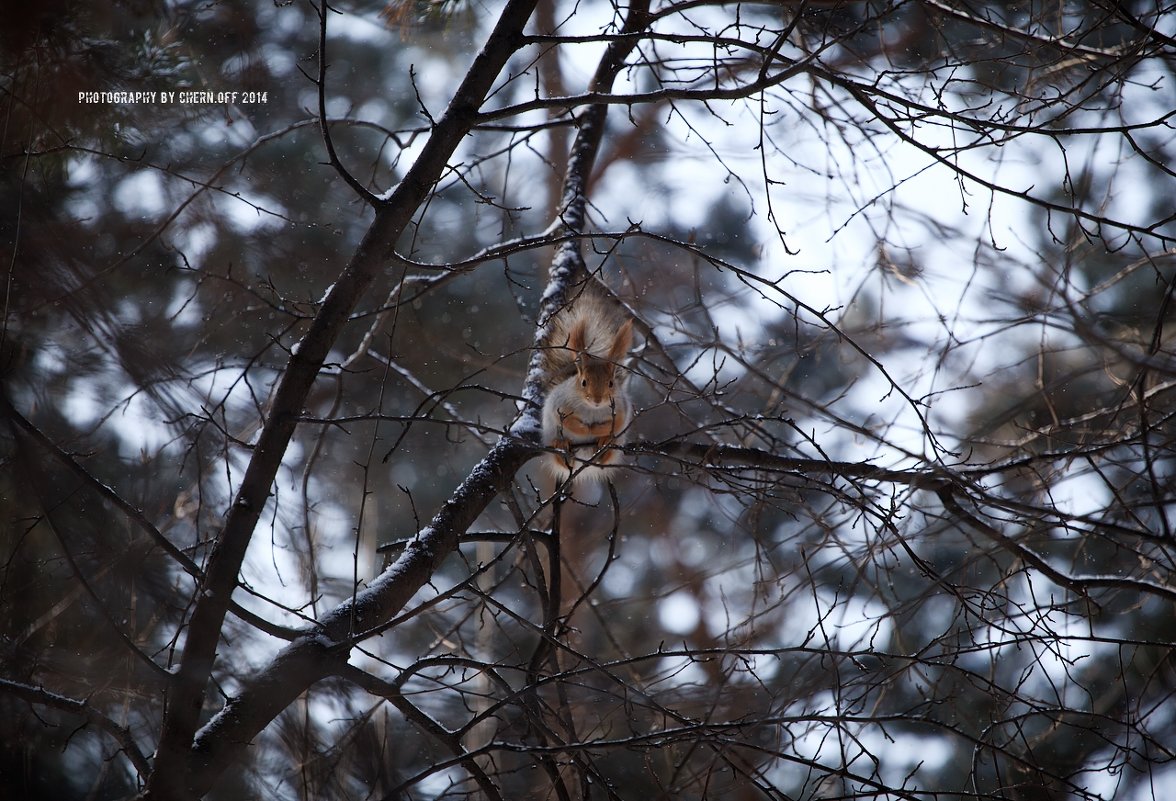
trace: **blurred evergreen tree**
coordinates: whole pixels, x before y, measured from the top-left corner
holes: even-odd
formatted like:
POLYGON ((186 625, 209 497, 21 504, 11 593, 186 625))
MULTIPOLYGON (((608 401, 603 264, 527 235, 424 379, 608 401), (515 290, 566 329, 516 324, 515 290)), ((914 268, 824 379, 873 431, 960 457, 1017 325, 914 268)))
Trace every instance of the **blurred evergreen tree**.
MULTIPOLYGON (((1036 263, 1018 262, 896 199, 907 177, 886 142, 946 124, 936 111, 973 118, 918 151, 971 170, 970 150, 1100 124, 1113 136, 1137 56, 1092 69, 1093 49, 1152 48, 1157 92, 1173 63, 1158 8, 1081 2, 1053 12, 1027 3, 865 3, 740 6, 735 16, 703 3, 688 32, 648 38, 627 90, 681 92, 613 116, 595 173, 587 258, 644 327, 633 365, 637 441, 743 447, 778 457, 863 467, 839 473, 642 453, 627 473, 618 510, 605 492, 565 504, 561 566, 552 563, 539 471, 529 465, 474 527, 500 536, 465 544, 435 570, 428 596, 388 634, 356 645, 351 666, 404 684, 365 683, 343 670, 283 710, 250 755, 219 779, 209 797, 453 797, 472 793, 470 760, 492 774, 503 797, 546 797, 578 770, 583 797, 1063 797, 1098 769, 1162 773, 1167 757, 1134 744, 1173 689, 1171 602, 1138 594, 1170 578, 1172 265, 1165 251, 1172 192, 1169 127, 1148 123, 1124 138, 1148 159, 1140 172, 1096 157, 1038 196, 1036 263), (691 108, 690 37, 717 30, 712 78, 754 74, 750 56, 780 45, 811 72, 758 106, 760 165, 736 175, 747 139, 726 147, 711 130, 746 123, 717 97, 691 108), (810 192, 805 182, 851 185, 848 219, 829 236, 852 239, 868 217, 877 264, 770 262, 794 231, 762 194, 810 192), (974 249, 973 275, 992 282, 992 314, 978 321, 934 295, 956 271, 922 260, 913 230, 974 249), (1002 543, 928 484, 869 476, 891 464, 952 473, 1002 543), (862 274, 847 302, 807 305, 792 278, 862 274), (1115 234, 1106 187, 1141 175, 1164 180, 1132 184, 1134 231, 1115 234), (510 746, 457 757, 448 738, 474 715, 494 730, 463 732, 471 752, 491 737, 510 746), (1046 567, 1074 574, 1133 578, 1129 589, 1069 586, 1046 567), (803 152, 804 127, 832 152, 853 154, 854 164, 823 163, 803 152), (1070 516, 1054 494, 1099 497, 1102 507, 1070 516), (890 181, 876 198, 857 176, 877 160, 890 181), (1000 340, 999 355, 956 357, 971 338, 1000 340), (938 393, 968 390, 965 402, 936 418, 938 393), (686 144, 714 159, 704 168, 682 157, 686 144), (552 593, 575 607, 552 619, 552 593), (915 317, 920 291, 937 316, 915 317), (449 727, 429 729, 406 703, 449 727)), ((486 32, 479 10, 462 3, 355 4, 329 10, 324 127, 318 117, 319 22, 312 4, 52 3, 33 9, 7 4, 0 38, 5 123, 0 129, 0 258, 6 266, 0 341, 0 679, 85 700, 151 752, 204 570, 283 373, 374 215, 330 165, 321 127, 358 183, 377 195, 399 185, 486 32), (84 92, 234 91, 251 101, 189 104, 87 102, 84 92)), ((348 320, 307 400, 244 570, 204 713, 214 714, 262 669, 288 631, 259 633, 254 616, 308 626, 377 577, 376 543, 408 539, 425 526, 516 414, 553 242, 468 264, 473 254, 548 227, 551 177, 567 158, 544 148, 586 124, 579 105, 480 121, 401 237, 381 279, 348 320)), ((116 743, 76 714, 0 690, 0 784, 21 798, 124 798, 141 790, 116 743)), ((487 108, 528 102, 562 46, 516 54, 487 108)), ((561 94, 577 94, 591 67, 560 55, 561 94)), ((616 8, 549 4, 550 16, 571 31, 574 11, 610 19, 616 8)))

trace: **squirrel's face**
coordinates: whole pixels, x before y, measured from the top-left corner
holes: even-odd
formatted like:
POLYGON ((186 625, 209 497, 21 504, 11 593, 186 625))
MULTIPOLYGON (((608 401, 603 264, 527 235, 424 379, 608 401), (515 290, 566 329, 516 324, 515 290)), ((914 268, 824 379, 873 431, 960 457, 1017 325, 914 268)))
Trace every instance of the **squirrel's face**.
POLYGON ((577 379, 581 395, 588 404, 597 407, 606 407, 612 403, 616 393, 616 373, 615 366, 607 361, 595 359, 581 365, 577 373, 577 379))
POLYGON ((597 406, 602 406, 607 405, 611 398, 611 382, 605 387, 595 385, 590 381, 586 379, 581 381, 581 385, 585 399, 591 404, 597 406))

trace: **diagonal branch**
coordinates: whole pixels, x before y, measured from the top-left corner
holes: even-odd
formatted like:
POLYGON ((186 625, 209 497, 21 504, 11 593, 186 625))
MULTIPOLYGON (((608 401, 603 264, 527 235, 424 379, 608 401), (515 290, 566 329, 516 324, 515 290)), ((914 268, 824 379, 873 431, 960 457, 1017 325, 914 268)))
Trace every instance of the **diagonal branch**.
POLYGON ((1103 574, 1084 574, 1072 575, 1054 566, 1047 558, 986 522, 964 508, 951 488, 945 486, 936 492, 948 512, 1060 586, 1067 588, 1079 596, 1089 599, 1091 590, 1096 588, 1119 589, 1134 594, 1153 595, 1166 601, 1176 600, 1176 587, 1127 576, 1103 574))
MULTIPOLYGON (((500 439, 435 515, 432 522, 407 543, 400 557, 365 589, 325 614, 317 628, 307 631, 247 681, 241 691, 199 732, 194 745, 193 788, 198 796, 208 790, 216 776, 236 757, 238 751, 314 683, 336 672, 345 664, 353 644, 398 612, 433 575, 440 563, 458 548, 461 534, 465 532, 519 469, 537 450, 520 436, 507 436, 500 439)), ((525 432, 529 423, 525 414, 515 431, 525 432)))
POLYGON ((451 731, 405 698, 398 687, 350 665, 344 665, 339 672, 340 677, 362 688, 373 695, 383 697, 412 723, 434 740, 450 751, 470 774, 489 801, 503 801, 501 794, 474 757, 461 743, 461 733, 451 731))
MULTIPOLYGON (((186 573, 198 582, 204 577, 198 565, 168 539, 142 512, 113 489, 93 475, 71 455, 60 448, 34 424, 18 412, 4 396, 0 393, 0 413, 28 436, 31 440, 82 481, 84 485, 118 509, 159 547, 167 553, 186 573)), ((297 636, 297 631, 265 619, 236 603, 231 601, 229 609, 234 615, 258 629, 277 638, 289 640, 297 636)))
MULTIPOLYGON (((245 554, 309 392, 331 347, 335 344, 358 301, 382 271, 393 246, 441 174, 457 146, 476 123, 478 110, 510 56, 522 42, 522 32, 536 0, 508 0, 499 20, 411 168, 381 206, 347 266, 330 289, 302 341, 293 352, 275 393, 271 414, 261 432, 240 487, 212 551, 189 625, 181 662, 170 685, 155 768, 148 782, 146 797, 157 799, 194 798, 213 781, 206 770, 192 776, 189 759, 222 627, 245 554)), ((235 751, 245 747, 247 737, 228 746, 235 751)))
MULTIPOLYGON (((441 562, 458 548, 460 538, 526 461, 535 455, 542 382, 534 359, 523 392, 529 402, 506 436, 501 437, 429 522, 405 547, 399 558, 365 589, 324 615, 319 627, 306 631, 245 683, 240 693, 203 727, 193 743, 187 788, 193 797, 207 792, 217 777, 264 727, 311 685, 340 669, 356 641, 394 616, 431 577, 441 562)), ((565 188, 561 219, 565 231, 574 235, 584 229, 587 201, 584 191, 603 135, 607 107, 599 106, 585 111, 573 146, 565 188)), ((568 237, 556 257, 544 302, 545 315, 558 308, 573 277, 585 274, 577 237, 568 237)), ((502 59, 490 64, 475 62, 470 74, 499 71, 526 19, 523 0, 507 7, 481 57, 493 49, 502 59)), ((593 84, 607 89, 620 71, 634 40, 612 45, 603 56, 593 84)), ((373 231, 392 210, 410 215, 416 206, 403 211, 395 197, 378 211, 373 231)), ((632 8, 626 28, 646 24, 645 6, 632 8)), ((472 126, 477 106, 463 105, 462 120, 472 126)), ((426 160, 435 139, 430 139, 414 167, 426 160)), ((453 104, 438 124, 438 138, 454 109, 453 104)), ((289 408, 275 402, 275 419, 281 419, 278 410, 289 408)), ((297 359, 307 350, 305 344, 294 352, 297 359)), ((411 183, 408 176, 397 191, 411 183)), ((251 512, 254 523, 259 511, 251 512)))
POLYGON ((150 771, 150 763, 139 747, 130 731, 85 701, 72 698, 38 687, 6 679, 0 678, 0 691, 13 695, 33 704, 55 708, 80 717, 93 724, 112 737, 120 746, 141 777, 147 776, 150 771))

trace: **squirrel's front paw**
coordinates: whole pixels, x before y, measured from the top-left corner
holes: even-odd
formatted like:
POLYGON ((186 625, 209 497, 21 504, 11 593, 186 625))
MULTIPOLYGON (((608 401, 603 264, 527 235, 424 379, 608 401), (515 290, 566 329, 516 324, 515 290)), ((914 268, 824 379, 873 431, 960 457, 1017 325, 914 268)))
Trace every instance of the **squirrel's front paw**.
POLYGON ((573 445, 568 439, 558 438, 551 442, 551 447, 559 452, 558 457, 563 463, 565 467, 570 469, 572 465, 572 459, 573 445))
POLYGON ((609 447, 615 444, 615 439, 609 435, 605 437, 599 437, 596 441, 596 446, 598 454, 595 460, 598 464, 609 464, 617 460, 618 452, 615 448, 609 447))

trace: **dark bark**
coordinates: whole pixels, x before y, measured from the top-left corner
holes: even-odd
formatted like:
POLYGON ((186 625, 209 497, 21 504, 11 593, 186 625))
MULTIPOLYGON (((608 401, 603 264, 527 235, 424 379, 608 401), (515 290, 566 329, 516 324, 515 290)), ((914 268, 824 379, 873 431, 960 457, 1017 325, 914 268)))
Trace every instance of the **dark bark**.
POLYGON ((269 418, 265 423, 236 498, 212 552, 189 625, 181 661, 168 692, 167 707, 154 770, 147 786, 146 797, 154 799, 196 798, 212 780, 205 770, 195 777, 187 764, 226 614, 244 556, 308 394, 329 351, 358 302, 388 262, 394 244, 443 171, 453 151, 475 122, 478 109, 506 62, 522 42, 522 32, 536 0, 511 0, 412 168, 391 195, 376 206, 375 217, 365 237, 327 296, 299 347, 295 349, 277 389, 269 418))

